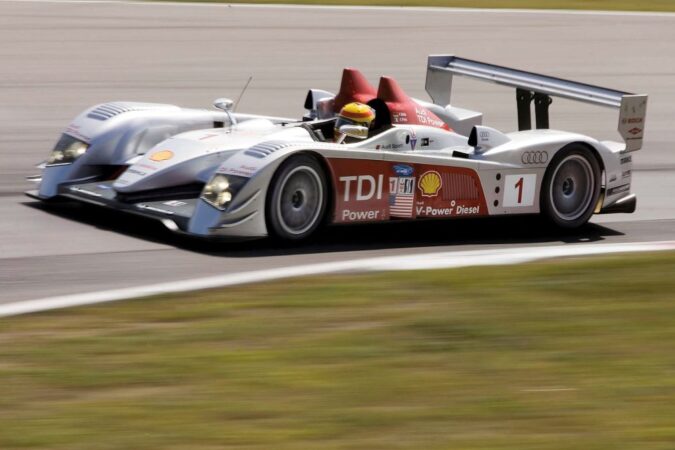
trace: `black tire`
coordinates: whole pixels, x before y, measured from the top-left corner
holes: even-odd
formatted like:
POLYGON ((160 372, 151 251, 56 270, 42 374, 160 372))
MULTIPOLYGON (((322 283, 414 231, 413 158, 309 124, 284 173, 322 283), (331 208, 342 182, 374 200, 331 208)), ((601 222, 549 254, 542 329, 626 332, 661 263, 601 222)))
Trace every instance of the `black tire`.
POLYGON ((275 174, 269 187, 266 205, 266 219, 270 235, 286 240, 299 240, 306 239, 316 231, 322 223, 325 214, 327 202, 327 190, 325 173, 320 163, 313 157, 306 155, 298 155, 290 158, 282 164, 275 174))
POLYGON ((564 228, 577 228, 587 223, 593 213, 599 198, 601 189, 601 171, 599 163, 592 151, 583 145, 579 144, 570 144, 559 151, 549 165, 544 178, 540 198, 542 215, 559 227, 564 228))

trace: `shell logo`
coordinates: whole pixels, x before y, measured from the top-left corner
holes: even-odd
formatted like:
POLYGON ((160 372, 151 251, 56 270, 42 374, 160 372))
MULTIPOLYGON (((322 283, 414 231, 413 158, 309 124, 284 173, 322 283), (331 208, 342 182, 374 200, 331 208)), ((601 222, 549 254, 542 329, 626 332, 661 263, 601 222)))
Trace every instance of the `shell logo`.
POLYGON ((150 156, 150 160, 157 162, 165 161, 171 159, 174 155, 173 151, 167 150, 162 150, 154 153, 150 156))
POLYGON ((439 173, 435 171, 427 171, 421 176, 419 180, 418 187, 424 197, 436 197, 438 193, 442 187, 442 182, 441 177, 439 173))

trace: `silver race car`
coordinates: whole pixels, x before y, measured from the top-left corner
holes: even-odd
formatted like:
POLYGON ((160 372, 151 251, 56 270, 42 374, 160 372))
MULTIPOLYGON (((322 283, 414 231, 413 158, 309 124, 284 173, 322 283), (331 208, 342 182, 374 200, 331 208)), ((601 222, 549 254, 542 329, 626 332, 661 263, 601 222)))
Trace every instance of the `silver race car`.
POLYGON ((572 228, 585 224, 594 213, 634 212, 637 200, 631 192, 631 153, 642 147, 647 97, 444 55, 428 58, 426 88, 432 102, 410 98, 392 78, 382 77, 376 90, 357 69, 345 69, 338 95, 318 89, 310 90, 305 103, 307 114, 301 120, 236 113, 228 99, 216 100, 217 111, 185 109, 170 105, 120 102, 98 105, 82 113, 66 128, 36 180, 40 186, 27 195, 44 201, 65 198, 158 219, 171 230, 201 237, 261 237, 271 235, 292 241, 308 237, 324 224, 528 214, 543 214, 556 226, 572 228), (456 74, 515 88, 519 130, 507 133, 482 125, 482 113, 450 105, 451 83, 456 74), (624 142, 600 141, 580 134, 550 129, 548 111, 553 96, 619 109, 618 131, 624 142), (337 112, 352 101, 368 104, 376 114, 372 129, 337 122, 337 112), (532 129, 532 103, 537 127, 532 129))

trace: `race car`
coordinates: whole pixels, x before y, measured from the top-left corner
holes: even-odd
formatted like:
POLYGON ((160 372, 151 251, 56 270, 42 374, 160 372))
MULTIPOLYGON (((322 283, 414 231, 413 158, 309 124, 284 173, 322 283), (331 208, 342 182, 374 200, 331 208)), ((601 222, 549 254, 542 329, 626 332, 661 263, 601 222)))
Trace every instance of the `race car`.
POLYGON ((26 194, 43 201, 64 198, 158 219, 172 231, 208 238, 251 238, 271 236, 289 240, 307 239, 323 225, 408 220, 532 214, 543 214, 557 227, 574 228, 584 225, 594 213, 632 213, 636 207, 636 196, 630 192, 632 153, 642 147, 648 95, 638 95, 475 61, 451 55, 432 55, 428 59, 425 87, 432 101, 410 98, 393 78, 382 76, 376 90, 357 69, 344 69, 338 94, 316 89, 310 90, 305 101, 306 115, 300 119, 234 113, 232 102, 222 98, 213 103, 220 111, 189 110, 170 105, 118 102, 99 105, 85 111, 66 128, 44 166, 37 190, 26 194), (516 89, 518 131, 503 132, 482 124, 482 113, 450 104, 452 77, 460 75, 516 89), (601 141, 576 133, 550 129, 548 111, 554 96, 619 109, 618 131, 624 142, 601 141), (370 128, 340 121, 340 112, 350 104, 367 105, 375 117, 370 128), (532 130, 531 107, 535 110, 536 127, 532 130))

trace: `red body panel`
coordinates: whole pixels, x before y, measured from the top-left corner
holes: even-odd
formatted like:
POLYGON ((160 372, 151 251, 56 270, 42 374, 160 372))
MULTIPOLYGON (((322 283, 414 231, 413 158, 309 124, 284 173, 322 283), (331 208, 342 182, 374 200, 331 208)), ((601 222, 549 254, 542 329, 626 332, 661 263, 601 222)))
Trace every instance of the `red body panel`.
POLYGON ((391 120, 392 124, 423 125, 450 130, 450 127, 431 111, 419 105, 407 95, 393 78, 387 77, 381 77, 380 82, 378 87, 377 98, 385 102, 391 114, 391 120))
POLYGON ((361 72, 352 68, 344 68, 339 91, 334 100, 334 110, 336 114, 348 103, 354 102, 367 103, 375 99, 383 101, 387 105, 391 123, 398 124, 423 125, 450 130, 450 127, 432 112, 416 103, 413 99, 408 96, 393 78, 384 76, 380 78, 377 92, 361 72))
POLYGON ((375 88, 369 83, 361 72, 352 68, 344 68, 339 91, 334 100, 334 109, 335 113, 339 113, 342 107, 351 102, 367 103, 376 97, 377 94, 375 88))
POLYGON ((333 158, 328 160, 334 187, 334 204, 333 223, 370 222, 384 221, 392 219, 407 219, 437 217, 477 216, 487 215, 487 206, 478 175, 474 170, 463 168, 401 163, 386 161, 333 158))

